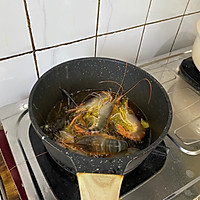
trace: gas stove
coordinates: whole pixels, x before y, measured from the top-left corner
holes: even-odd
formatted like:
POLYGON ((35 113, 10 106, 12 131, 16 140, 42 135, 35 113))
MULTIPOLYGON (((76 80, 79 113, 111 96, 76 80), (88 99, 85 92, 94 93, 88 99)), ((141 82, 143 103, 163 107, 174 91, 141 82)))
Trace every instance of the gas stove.
MULTIPOLYGON (((135 199, 139 200, 150 199, 158 200, 163 199, 167 200, 174 199, 183 200, 200 199, 200 172, 199 168, 200 160, 200 98, 198 88, 189 83, 185 77, 183 71, 180 67, 183 60, 191 58, 191 51, 171 55, 170 57, 163 57, 148 64, 141 65, 141 67, 155 77, 163 86, 166 90, 170 98, 173 109, 173 119, 168 136, 150 155, 141 165, 131 172, 125 175, 120 194, 120 199, 124 200, 135 199)), ((49 154, 46 151, 44 147, 31 125, 29 117, 27 104, 28 100, 25 100, 0 108, 0 118, 3 125, 4 131, 14 158, 17 167, 28 199, 80 199, 77 180, 75 176, 69 173, 56 164, 49 154)))

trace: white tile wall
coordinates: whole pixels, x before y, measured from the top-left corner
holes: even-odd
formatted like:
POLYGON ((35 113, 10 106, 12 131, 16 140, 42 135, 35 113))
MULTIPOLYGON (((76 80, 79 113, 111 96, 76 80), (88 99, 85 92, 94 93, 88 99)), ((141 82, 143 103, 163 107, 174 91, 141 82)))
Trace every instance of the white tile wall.
POLYGON ((95 35, 96 28, 97 8, 97 0, 83 0, 85 1, 77 0, 57 0, 59 1, 51 0, 36 0, 38 1, 27 0, 29 12, 30 12, 30 16, 32 27, 33 34, 36 48, 40 48, 68 42, 76 40, 95 35))
POLYGON ((20 100, 27 98, 31 88, 36 81, 37 80, 36 71, 35 71, 33 58, 31 54, 30 54, 10 59, 3 61, 0 62, 0 92, 1 96, 0 101, 0 106, 2 106, 19 101, 20 100))
POLYGON ((193 45, 195 39, 197 35, 197 22, 200 18, 200 13, 197 13, 197 14, 186 16, 184 17, 179 33, 174 45, 173 50, 175 50, 186 47, 187 46, 193 45))
POLYGON ((165 1, 159 0, 152 0, 152 3, 149 14, 147 21, 148 22, 157 21, 155 20, 160 20, 181 15, 183 14, 187 4, 188 0, 169 0, 165 1))
POLYGON ((30 20, 30 26, 33 36, 34 44, 36 48, 36 59, 38 64, 40 75, 55 65, 68 60, 88 56, 94 56, 96 51, 97 56, 110 57, 130 62, 134 64, 136 59, 137 52, 139 52, 138 62, 143 63, 159 55, 166 53, 168 54, 174 43, 173 50, 192 45, 196 34, 196 22, 200 17, 200 0, 170 0, 166 1, 156 0, 74 0, 39 0, 35 1, 27 0, 20 0, 16 1, 6 0, 0 0, 0 22, 1 26, 0 37, 0 91, 3 95, 0 99, 0 107, 27 97, 32 86, 37 79, 35 67, 32 56, 33 55, 28 53, 33 51, 31 43, 29 29, 25 12, 24 2, 27 3, 28 12, 30 20), (179 29, 181 19, 184 15, 183 21, 179 29), (96 34, 96 27, 98 24, 98 31, 96 34), (146 27, 143 36, 143 27, 146 27), (185 15, 186 4, 188 6, 185 15), (95 39, 98 43, 95 47, 95 39), (98 6, 100 6, 98 16, 98 6), (97 33, 97 41, 95 37, 97 33), (174 36, 178 33, 177 37, 174 36))
POLYGON ((2 57, 6 57, 24 52, 32 50, 30 41, 29 36, 26 18, 23 2, 23 1, 1 0, 0 1, 0 26, 1 24, 0 33, 0 58, 2 57))
POLYGON ((99 34, 113 31, 129 27, 132 27, 137 25, 144 24, 148 7, 150 0, 102 0, 101 3, 99 21, 99 34))
POLYGON ((148 59, 164 54, 170 51, 171 46, 173 42, 177 28, 180 22, 180 18, 176 18, 178 19, 175 19, 158 23, 154 24, 147 25, 145 29, 143 41, 142 43, 140 52, 138 62, 141 62, 148 59))
POLYGON ((63 62, 73 59, 84 57, 90 57, 94 56, 94 47, 95 41, 94 39, 90 39, 88 40, 87 40, 69 45, 55 48, 43 51, 40 51, 36 53, 38 62, 38 66, 40 74, 41 75, 48 70, 54 66, 63 62))
POLYGON ((193 12, 200 11, 200 0, 190 0, 188 7, 186 11, 186 13, 192 13, 193 12))
POLYGON ((134 29, 109 35, 103 36, 98 38, 97 52, 97 56, 102 57, 108 57, 118 59, 135 64, 135 61, 138 47, 143 27, 139 27, 134 29))

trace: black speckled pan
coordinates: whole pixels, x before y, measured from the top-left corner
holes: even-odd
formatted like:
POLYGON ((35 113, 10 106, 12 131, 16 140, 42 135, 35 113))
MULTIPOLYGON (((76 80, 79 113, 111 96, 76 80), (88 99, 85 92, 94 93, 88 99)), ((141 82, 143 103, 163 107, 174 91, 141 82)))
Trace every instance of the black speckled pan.
MULTIPOLYGON (((57 65, 48 71, 37 81, 32 90, 29 99, 29 113, 32 124, 35 130, 42 140, 47 150, 54 159, 64 168, 74 174, 89 173, 124 175, 138 166, 149 154, 165 137, 170 126, 172 118, 172 108, 167 94, 163 88, 150 74, 139 68, 130 64, 127 65, 127 72, 123 86, 125 91, 142 79, 146 78, 152 83, 152 93, 150 102, 148 105, 149 93, 149 85, 146 81, 142 81, 127 95, 131 101, 135 103, 144 113, 150 124, 152 137, 150 145, 144 149, 137 152, 131 155, 123 156, 118 156, 110 158, 97 158, 85 156, 62 148, 47 137, 39 127, 44 124, 44 120, 54 105, 63 98, 59 88, 62 88, 69 92, 69 93, 87 89, 104 90, 111 88, 115 91, 118 89, 116 85, 107 83, 105 84, 99 84, 100 81, 106 80, 111 80, 120 83, 124 74, 126 63, 118 60, 103 58, 82 58, 80 59, 73 60, 57 65)), ((81 193, 82 199, 86 198, 82 191, 81 193)), ((83 190, 83 186, 79 185, 81 190, 83 190)), ((90 199, 88 195, 86 199, 90 199)), ((91 191, 87 193, 92 193, 91 191)))

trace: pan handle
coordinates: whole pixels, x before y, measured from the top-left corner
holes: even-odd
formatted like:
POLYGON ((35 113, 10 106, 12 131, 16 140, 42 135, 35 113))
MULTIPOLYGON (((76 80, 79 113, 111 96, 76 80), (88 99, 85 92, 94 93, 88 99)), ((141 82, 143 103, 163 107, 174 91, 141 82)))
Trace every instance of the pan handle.
POLYGON ((104 199, 115 200, 119 199, 120 190, 122 181, 123 179, 123 175, 106 174, 88 173, 77 173, 78 182, 80 191, 81 199, 82 200, 100 200, 104 199))
POLYGON ((179 150, 188 155, 199 155, 200 153, 200 149, 194 151, 186 149, 179 145, 177 141, 171 136, 170 137, 169 132, 167 135, 170 140, 177 146, 179 150))

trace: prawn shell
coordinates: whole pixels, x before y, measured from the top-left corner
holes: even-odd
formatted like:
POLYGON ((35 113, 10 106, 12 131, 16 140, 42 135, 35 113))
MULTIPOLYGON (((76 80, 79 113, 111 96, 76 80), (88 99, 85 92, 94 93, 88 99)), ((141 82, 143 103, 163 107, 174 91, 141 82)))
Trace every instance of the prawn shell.
POLYGON ((63 139, 59 139, 63 141, 62 142, 69 144, 73 144, 74 142, 74 136, 71 134, 65 131, 59 131, 60 135, 61 138, 63 139))
POLYGON ((119 124, 117 124, 116 127, 118 133, 119 133, 124 137, 134 141, 140 141, 144 138, 145 134, 145 130, 139 130, 132 132, 127 131, 119 124))
POLYGON ((84 136, 80 138, 79 139, 76 144, 78 145, 86 151, 94 153, 109 154, 117 153, 126 150, 128 147, 128 145, 126 141, 122 140, 113 139, 105 138, 100 135, 87 135, 89 136, 84 136))
POLYGON ((140 141, 144 138, 145 134, 145 130, 141 123, 138 119, 133 111, 128 105, 128 99, 124 99, 121 103, 117 108, 114 113, 115 114, 111 116, 111 120, 114 120, 115 128, 116 126, 116 131, 124 137, 135 141, 140 141), (113 118, 115 117, 116 119, 113 118))

